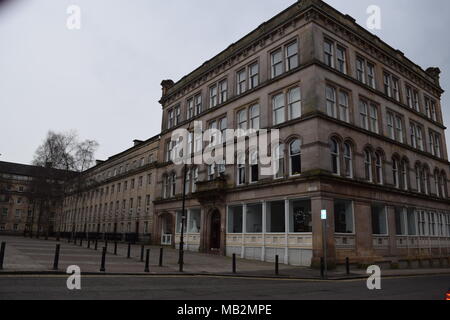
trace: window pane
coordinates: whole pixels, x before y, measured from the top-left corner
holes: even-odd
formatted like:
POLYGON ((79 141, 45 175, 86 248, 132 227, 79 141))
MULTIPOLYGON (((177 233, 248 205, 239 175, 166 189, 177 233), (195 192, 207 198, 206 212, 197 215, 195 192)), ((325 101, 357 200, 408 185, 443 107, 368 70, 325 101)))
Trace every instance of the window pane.
POLYGON ((290 212, 289 213, 289 224, 290 228, 289 232, 294 233, 303 233, 308 232, 306 233, 312 232, 312 225, 311 204, 311 200, 291 200, 289 208, 290 212))
POLYGON ((335 233, 354 233, 353 224, 353 219, 352 202, 343 200, 335 200, 334 204, 335 226, 335 233))
POLYGON ((242 221, 243 215, 243 207, 241 206, 232 206, 228 208, 228 233, 242 233, 243 231, 243 224, 242 226, 243 219, 242 221))
POLYGON ((285 233, 285 201, 275 201, 267 203, 266 217, 267 233, 285 233))
POLYGON ((262 233, 262 204, 249 204, 251 205, 247 205, 246 227, 246 232, 249 233, 262 233))

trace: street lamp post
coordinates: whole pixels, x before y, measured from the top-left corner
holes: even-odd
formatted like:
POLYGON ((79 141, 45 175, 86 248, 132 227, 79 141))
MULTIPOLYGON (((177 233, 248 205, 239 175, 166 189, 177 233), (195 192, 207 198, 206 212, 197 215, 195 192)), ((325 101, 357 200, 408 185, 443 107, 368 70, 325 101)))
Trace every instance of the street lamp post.
POLYGON ((186 218, 185 211, 186 191, 187 168, 187 163, 185 163, 184 168, 183 189, 182 204, 182 208, 181 229, 180 241, 179 254, 179 271, 183 273, 184 257, 184 227, 186 218))

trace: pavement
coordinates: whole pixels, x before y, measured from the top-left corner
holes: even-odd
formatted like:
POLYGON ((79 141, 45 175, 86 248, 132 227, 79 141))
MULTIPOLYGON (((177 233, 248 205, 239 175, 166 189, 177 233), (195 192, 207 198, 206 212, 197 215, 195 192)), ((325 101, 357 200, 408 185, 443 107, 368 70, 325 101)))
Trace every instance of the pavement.
MULTIPOLYGON (((141 251, 141 245, 132 245, 130 259, 127 258, 128 244, 118 244, 117 255, 114 255, 114 243, 108 243, 105 264, 105 272, 100 272, 102 249, 105 245, 104 241, 98 243, 98 250, 94 250, 94 242, 87 248, 88 242, 84 240, 82 246, 69 243, 65 239, 57 243, 54 238, 49 240, 18 237, 0 236, 0 242, 6 242, 6 251, 4 261, 3 270, 0 270, 0 275, 13 274, 54 274, 53 265, 56 244, 59 243, 61 247, 58 272, 64 274, 68 266, 75 265, 80 267, 82 274, 127 275, 180 275, 178 261, 178 250, 164 247, 163 266, 159 267, 159 259, 160 247, 146 246, 145 249, 150 249, 150 273, 144 273, 145 263, 140 261, 141 251)), ((204 254, 186 251, 184 257, 184 275, 210 275, 236 277, 254 277, 304 279, 320 279, 320 271, 302 267, 294 267, 282 264, 279 265, 279 275, 275 275, 275 267, 273 263, 241 259, 237 259, 237 274, 232 274, 232 259, 228 257, 204 254)), ((450 275, 450 268, 434 268, 432 269, 410 269, 382 270, 383 277, 423 275, 450 275)), ((349 276, 339 270, 328 272, 328 279, 337 280, 361 278, 368 278, 365 270, 354 269, 349 276)))

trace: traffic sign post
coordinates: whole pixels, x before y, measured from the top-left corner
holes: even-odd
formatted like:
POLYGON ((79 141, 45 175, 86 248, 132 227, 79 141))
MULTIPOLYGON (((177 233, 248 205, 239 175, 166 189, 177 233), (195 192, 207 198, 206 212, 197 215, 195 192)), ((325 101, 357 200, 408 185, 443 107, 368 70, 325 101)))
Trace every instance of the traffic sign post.
POLYGON ((325 271, 324 269, 325 280, 327 277, 327 210, 321 210, 321 215, 323 234, 323 246, 324 266, 325 271))

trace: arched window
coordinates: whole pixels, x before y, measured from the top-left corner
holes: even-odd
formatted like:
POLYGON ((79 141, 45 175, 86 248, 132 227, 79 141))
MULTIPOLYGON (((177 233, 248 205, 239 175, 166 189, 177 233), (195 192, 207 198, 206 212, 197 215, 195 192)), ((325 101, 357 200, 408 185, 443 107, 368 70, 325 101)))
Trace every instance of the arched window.
POLYGON ((280 178, 284 177, 285 173, 285 146, 284 144, 280 144, 275 147, 273 151, 274 153, 274 158, 277 162, 278 166, 277 170, 275 174, 275 178, 280 178))
POLYGON ((439 197, 441 196, 440 177, 439 172, 437 169, 434 174, 434 180, 435 184, 436 196, 439 197))
POLYGON ((285 109, 284 94, 278 94, 272 98, 273 112, 273 124, 276 125, 280 124, 284 122, 285 122, 285 109))
POLYGON ((365 165, 365 180, 371 182, 373 182, 372 159, 372 155, 369 149, 364 151, 365 165))
POLYGON ((423 190, 423 182, 422 178, 423 178, 421 166, 420 165, 416 165, 415 171, 416 177, 416 182, 417 192, 421 193, 423 190))
POLYGON ((406 190, 406 192, 409 188, 409 169, 408 164, 406 160, 402 160, 401 167, 401 173, 402 177, 401 181, 403 190, 406 190))
POLYGON ((384 183, 383 174, 383 160, 382 155, 378 152, 376 152, 375 157, 376 164, 375 162, 376 168, 376 182, 381 185, 382 184, 384 183))
POLYGON ((250 128, 255 130, 260 129, 260 108, 259 104, 257 104, 250 107, 250 128))
POLYGON ((339 144, 335 138, 332 138, 330 144, 331 163, 332 173, 338 175, 340 175, 340 161, 339 156, 340 158, 339 148, 339 144))
POLYGON ((300 175, 301 173, 301 143, 299 139, 296 139, 290 143, 289 153, 290 157, 290 174, 291 176, 300 175))
POLYGON ((169 180, 167 175, 164 175, 163 178, 163 199, 167 199, 169 196, 169 183, 168 179, 169 180))
POLYGON ((400 187, 399 174, 399 164, 397 159, 395 158, 393 158, 392 161, 392 169, 393 179, 393 183, 396 188, 398 188, 400 187))
POLYGON ((441 197, 443 198, 447 198, 447 188, 446 190, 447 179, 445 173, 442 173, 440 179, 441 193, 441 197))
POLYGON ((429 194, 429 172, 428 168, 424 167, 422 170, 423 179, 422 177, 423 183, 423 191, 425 194, 429 194))
POLYGON ((344 164, 345 176, 348 178, 353 178, 353 159, 352 148, 350 144, 349 143, 345 143, 344 146, 344 164))

